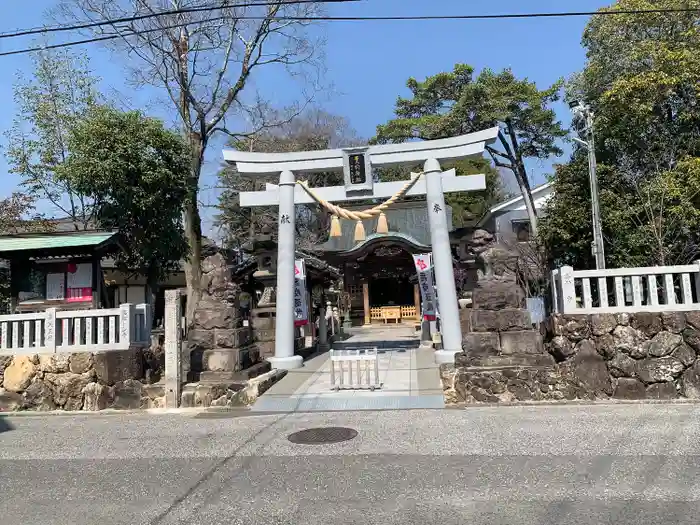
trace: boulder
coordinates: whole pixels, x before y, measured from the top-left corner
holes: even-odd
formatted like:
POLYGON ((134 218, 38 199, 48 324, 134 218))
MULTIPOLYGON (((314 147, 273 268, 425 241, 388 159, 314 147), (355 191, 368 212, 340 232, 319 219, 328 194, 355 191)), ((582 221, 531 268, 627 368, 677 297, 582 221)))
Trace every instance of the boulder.
POLYGON ((631 354, 640 345, 643 340, 639 333, 633 327, 626 325, 618 325, 612 332, 613 339, 616 350, 631 354))
POLYGON ((94 382, 90 382, 83 388, 84 400, 83 410, 88 411, 96 411, 106 409, 113 402, 114 396, 114 388, 94 382))
POLYGON ((674 399, 678 397, 678 393, 675 384, 672 382, 668 382, 666 383, 656 383, 651 385, 647 388, 646 393, 647 398, 651 399, 664 400, 674 399))
POLYGON ((557 315, 551 316, 550 321, 552 324, 552 330, 555 335, 561 335, 567 338, 573 342, 577 342, 590 337, 591 333, 590 327, 588 321, 588 316, 582 315, 557 315))
POLYGON ((590 319, 591 331, 594 336, 601 336, 605 334, 608 334, 614 330, 617 325, 617 321, 614 314, 593 314, 590 319))
POLYGON ((35 363, 36 359, 34 356, 19 355, 14 357, 11 364, 5 368, 3 379, 3 385, 5 389, 11 392, 20 392, 27 388, 30 384, 32 379, 36 373, 36 367, 35 363))
POLYGON ((612 395, 612 385, 606 362, 599 354, 591 344, 579 349, 578 353, 570 361, 574 376, 579 383, 589 392, 594 394, 603 393, 607 395, 612 395))
POLYGON ((38 368, 40 372, 55 373, 60 373, 67 372, 69 369, 70 354, 66 353, 58 353, 54 354, 43 354, 39 355, 39 363, 38 368))
POLYGON ((21 410, 24 404, 24 399, 22 395, 16 392, 13 392, 0 387, 0 412, 5 412, 21 410))
POLYGON ((687 324, 696 329, 700 330, 700 311, 689 311, 685 313, 686 321, 687 324))
POLYGON ((549 350, 552 355, 559 361, 564 360, 575 354, 575 346, 565 337, 560 335, 553 338, 549 345, 549 350))
POLYGON ((645 313, 636 313, 632 321, 632 326, 650 338, 654 336, 664 328, 660 314, 644 312, 645 313))
POLYGON ((612 358, 616 354, 615 347, 615 340, 611 334, 605 334, 595 338, 595 346, 597 351, 603 358, 607 360, 612 358))
POLYGON ((30 384, 22 394, 25 407, 39 411, 51 411, 56 409, 56 405, 54 401, 54 393, 52 387, 44 381, 35 376, 30 384))
POLYGON ((620 399, 644 399, 646 396, 646 388, 644 384, 637 379, 625 377, 618 379, 614 390, 613 397, 620 399))
POLYGON ((693 366, 687 369, 683 373, 679 382, 680 386, 681 394, 687 398, 692 399, 700 399, 700 361, 696 361, 693 366))
POLYGON ((662 357, 671 354, 680 344, 683 340, 681 336, 667 331, 661 331, 651 341, 651 343, 648 348, 648 354, 652 357, 662 357))
POLYGON ((44 377, 45 382, 52 387, 54 403, 65 410, 81 410, 83 405, 83 395, 82 391, 85 386, 94 379, 94 375, 90 372, 83 374, 75 374, 69 372, 61 374, 46 373, 44 377))
POLYGON ((616 323, 619 325, 623 326, 627 326, 630 324, 631 318, 629 313, 623 312, 624 313, 619 313, 615 314, 616 323))
POLYGON ((676 358, 671 356, 656 358, 646 358, 636 363, 636 374, 643 382, 647 383, 665 382, 672 381, 682 373, 685 368, 682 362, 676 358))
POLYGON ((664 328, 668 331, 677 334, 681 333, 686 327, 686 318, 684 312, 664 312, 661 314, 661 318, 664 328))
POLYGON ((119 409, 137 409, 141 408, 142 390, 142 385, 139 381, 132 379, 126 379, 126 380, 119 382, 114 385, 113 398, 110 408, 119 409))
POLYGON ((682 336, 684 340, 696 353, 696 354, 700 354, 700 331, 694 328, 687 328, 682 332, 682 336))
POLYGON ((692 365, 695 361, 696 355, 692 348, 690 348, 686 343, 682 343, 673 351, 672 355, 681 361, 685 367, 692 365))
POLYGON ((623 352, 618 352, 608 363, 611 376, 619 378, 622 377, 635 377, 636 361, 623 352))
POLYGON ((70 372, 80 374, 87 372, 92 367, 93 363, 93 354, 86 352, 82 352, 78 353, 74 353, 70 355, 70 359, 69 368, 70 372))
POLYGON ((143 377, 143 350, 138 347, 132 347, 126 350, 115 350, 95 353, 93 358, 94 362, 94 369, 98 382, 109 385, 113 385, 120 381, 124 381, 128 379, 139 379, 143 377))

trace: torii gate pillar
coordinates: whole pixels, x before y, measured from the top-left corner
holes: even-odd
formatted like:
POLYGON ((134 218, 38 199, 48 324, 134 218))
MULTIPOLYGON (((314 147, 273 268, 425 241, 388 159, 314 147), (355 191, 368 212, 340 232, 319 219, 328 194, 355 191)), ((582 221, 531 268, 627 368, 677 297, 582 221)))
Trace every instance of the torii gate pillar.
POLYGON ((428 159, 424 165, 424 174, 426 181, 426 197, 428 212, 435 280, 438 293, 440 320, 440 329, 442 337, 442 349, 435 352, 435 360, 439 363, 450 363, 454 361, 454 355, 462 350, 462 337, 452 258, 442 180, 442 172, 439 162, 435 159, 428 159))

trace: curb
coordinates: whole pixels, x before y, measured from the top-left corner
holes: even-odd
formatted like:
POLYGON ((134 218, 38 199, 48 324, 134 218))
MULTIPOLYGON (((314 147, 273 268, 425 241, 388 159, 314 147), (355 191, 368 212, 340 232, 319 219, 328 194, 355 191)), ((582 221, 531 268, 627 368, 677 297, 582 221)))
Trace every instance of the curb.
POLYGON ((526 401, 512 402, 490 403, 486 402, 480 403, 456 403, 444 406, 446 409, 455 410, 481 408, 512 407, 535 407, 542 406, 553 407, 562 406, 560 407, 601 406, 634 405, 700 405, 700 400, 688 399, 680 399, 660 400, 650 399, 628 400, 621 400, 611 399, 609 400, 597 400, 595 401, 587 400, 547 401, 526 401))
POLYGON ((4 412, 0 411, 0 417, 39 417, 50 416, 54 417, 67 416, 83 416, 87 417, 102 416, 112 416, 125 415, 129 416, 136 415, 158 415, 181 414, 191 414, 195 415, 209 410, 209 408, 197 407, 192 408, 160 408, 138 409, 127 410, 107 409, 96 411, 65 411, 61 410, 47 411, 22 411, 10 412, 12 411, 4 412))

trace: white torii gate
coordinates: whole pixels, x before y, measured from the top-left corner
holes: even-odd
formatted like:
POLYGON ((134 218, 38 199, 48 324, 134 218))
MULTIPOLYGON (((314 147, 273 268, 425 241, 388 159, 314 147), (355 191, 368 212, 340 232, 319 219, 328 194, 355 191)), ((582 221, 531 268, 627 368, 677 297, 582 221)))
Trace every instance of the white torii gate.
POLYGON ((406 195, 426 195, 437 291, 439 298, 443 349, 435 352, 437 363, 453 362, 455 352, 461 352, 462 338, 444 198, 444 192, 478 191, 486 188, 485 175, 456 176, 454 169, 442 173, 439 160, 451 160, 482 155, 486 145, 495 142, 499 129, 495 127, 479 132, 445 139, 342 149, 285 153, 258 153, 224 149, 223 154, 225 161, 235 164, 238 172, 246 175, 280 174, 279 185, 268 184, 265 191, 240 192, 240 207, 279 206, 279 215, 275 357, 269 359, 274 368, 290 369, 302 367, 302 356, 294 356, 294 308, 295 204, 306 204, 315 202, 296 182, 294 172, 345 171, 345 185, 313 189, 315 193, 326 201, 333 202, 390 197, 403 188, 407 181, 373 183, 372 166, 404 165, 425 162, 422 177, 406 195))

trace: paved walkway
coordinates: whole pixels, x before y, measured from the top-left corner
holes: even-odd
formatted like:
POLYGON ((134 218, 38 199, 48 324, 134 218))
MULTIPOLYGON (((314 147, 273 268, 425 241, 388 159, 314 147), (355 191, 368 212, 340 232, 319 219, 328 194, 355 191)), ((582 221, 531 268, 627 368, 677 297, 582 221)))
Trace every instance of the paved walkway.
MULTIPOLYGON (((379 374, 382 385, 379 390, 350 390, 334 391, 331 386, 329 353, 325 353, 308 360, 303 368, 291 371, 259 399, 252 407, 253 411, 270 412, 399 409, 430 408, 444 408, 444 400, 440 383, 438 368, 434 361, 434 350, 418 349, 419 339, 412 327, 375 327, 355 329, 349 339, 334 345, 335 348, 379 348, 379 374)), ((365 381, 364 369, 362 369, 361 383, 365 381)))

